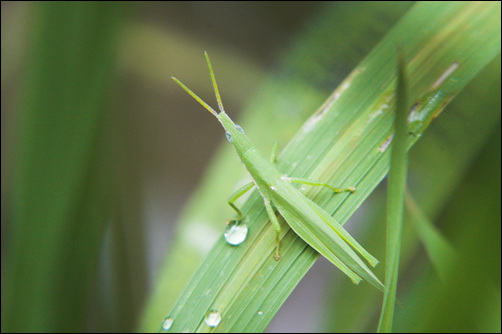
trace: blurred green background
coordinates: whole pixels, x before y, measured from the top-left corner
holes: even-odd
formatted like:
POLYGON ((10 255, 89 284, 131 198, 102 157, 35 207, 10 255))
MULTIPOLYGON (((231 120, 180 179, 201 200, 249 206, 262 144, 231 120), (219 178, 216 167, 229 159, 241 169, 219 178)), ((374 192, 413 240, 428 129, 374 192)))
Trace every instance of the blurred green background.
MULTIPOLYGON (((210 53, 226 109, 236 120, 242 107, 253 102, 253 95, 268 88, 262 83, 279 77, 303 82, 318 93, 303 113, 294 112, 302 97, 276 93, 277 99, 290 103, 294 120, 281 125, 281 135, 274 127, 256 129, 258 147, 267 153, 274 138, 285 144, 302 123, 411 6, 413 2, 381 3, 261 2, 81 2, 77 3, 33 2, 2 2, 1 102, 2 106, 2 332, 133 331, 140 326, 162 262, 172 249, 177 221, 185 215, 181 210, 194 190, 205 186, 203 174, 224 138, 219 126, 172 82, 170 76, 177 76, 212 105, 213 98, 203 57, 203 49, 210 53)), ((423 195, 437 226, 458 252, 463 268, 455 268, 455 284, 441 285, 422 247, 414 244, 403 268, 398 296, 407 308, 396 315, 396 331, 500 331, 500 56, 445 110, 410 155, 410 188, 422 194, 435 186, 434 196, 423 195)), ((269 332, 373 331, 374 309, 351 313, 351 301, 340 289, 355 293, 355 287, 331 286, 337 270, 321 258, 291 295, 269 327, 269 332), (298 313, 306 320, 299 324, 298 313)), ((354 218, 354 224, 381 215, 385 189, 378 189, 354 218)), ((201 258, 216 237, 202 227, 201 258)), ((222 217, 232 212, 224 207, 222 217)))

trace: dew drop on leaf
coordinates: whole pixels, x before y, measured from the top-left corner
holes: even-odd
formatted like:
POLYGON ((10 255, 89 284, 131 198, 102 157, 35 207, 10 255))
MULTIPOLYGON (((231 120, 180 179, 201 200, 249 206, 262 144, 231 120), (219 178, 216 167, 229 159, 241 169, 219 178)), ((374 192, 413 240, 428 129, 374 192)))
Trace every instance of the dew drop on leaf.
POLYGON ((163 320, 162 325, 162 330, 164 331, 168 331, 171 327, 174 321, 174 319, 172 317, 168 316, 163 320))
POLYGON ((206 324, 207 325, 211 327, 216 327, 221 321, 221 315, 217 310, 211 309, 206 315, 204 321, 206 324))
POLYGON ((229 220, 227 224, 224 235, 226 242, 234 246, 240 245, 241 243, 245 241, 248 232, 248 228, 246 224, 241 221, 237 220, 229 220))

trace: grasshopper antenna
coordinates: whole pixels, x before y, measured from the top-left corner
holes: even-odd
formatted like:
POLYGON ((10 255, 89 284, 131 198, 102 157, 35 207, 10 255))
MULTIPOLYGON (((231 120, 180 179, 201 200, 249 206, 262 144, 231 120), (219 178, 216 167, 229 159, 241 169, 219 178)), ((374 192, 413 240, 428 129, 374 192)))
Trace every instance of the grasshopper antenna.
POLYGON ((220 111, 224 113, 225 112, 223 106, 221 98, 217 84, 215 78, 211 63, 210 62, 209 57, 206 51, 204 51, 205 56, 209 71, 214 90, 218 105, 220 111))
MULTIPOLYGON (((207 110, 216 117, 218 117, 218 113, 198 96, 178 79, 174 77, 171 77, 174 81, 198 102, 207 110)), ((221 100, 216 83, 214 79, 214 75, 208 58, 207 53, 205 53, 211 76, 211 77, 217 98, 219 107, 220 110, 223 111, 223 107, 221 101, 221 100)))

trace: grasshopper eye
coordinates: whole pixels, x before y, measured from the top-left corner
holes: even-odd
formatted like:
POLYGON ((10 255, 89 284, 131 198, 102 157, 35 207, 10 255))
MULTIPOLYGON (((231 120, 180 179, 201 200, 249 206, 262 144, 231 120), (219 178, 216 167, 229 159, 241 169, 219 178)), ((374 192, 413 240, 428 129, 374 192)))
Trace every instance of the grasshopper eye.
POLYGON ((243 128, 239 125, 235 124, 235 128, 239 131, 244 134, 244 132, 243 128))
POLYGON ((233 140, 231 135, 227 130, 225 133, 227 140, 231 143, 233 143, 233 140))

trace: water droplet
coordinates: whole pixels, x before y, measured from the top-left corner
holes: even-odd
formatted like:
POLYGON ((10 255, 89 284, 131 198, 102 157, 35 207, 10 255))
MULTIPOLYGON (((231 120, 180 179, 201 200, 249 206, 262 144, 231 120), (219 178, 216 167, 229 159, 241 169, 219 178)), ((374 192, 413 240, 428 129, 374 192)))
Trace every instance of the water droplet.
POLYGON ((170 329, 174 321, 173 317, 167 316, 162 323, 162 330, 167 331, 170 329))
POLYGON ((264 315, 263 314, 263 311, 258 311, 257 315, 258 314, 260 316, 264 315))
POLYGON ((239 131, 244 134, 244 131, 240 125, 235 124, 235 128, 239 131))
POLYGON ((227 224, 224 235, 225 240, 231 245, 235 246, 240 244, 246 239, 248 231, 247 225, 241 221, 237 220, 229 220, 227 224))
POLYGON ((217 327, 221 320, 221 315, 217 310, 211 309, 206 315, 205 319, 204 320, 206 324, 207 325, 211 327, 217 327))
POLYGON ((270 188, 272 191, 276 191, 276 188, 274 186, 270 186, 270 188))
POLYGON ((231 135, 227 130, 225 133, 227 140, 231 143, 233 143, 233 140, 231 135))

